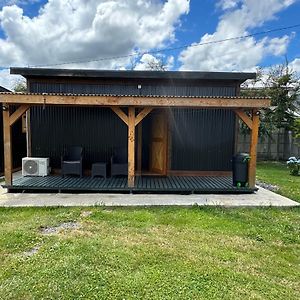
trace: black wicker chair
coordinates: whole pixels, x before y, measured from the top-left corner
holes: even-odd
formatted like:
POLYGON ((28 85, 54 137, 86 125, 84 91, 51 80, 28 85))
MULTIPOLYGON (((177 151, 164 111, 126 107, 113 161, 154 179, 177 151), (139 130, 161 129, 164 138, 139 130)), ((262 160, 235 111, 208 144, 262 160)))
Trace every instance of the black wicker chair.
POLYGON ((113 155, 111 158, 111 176, 122 175, 127 176, 128 174, 128 162, 127 149, 125 148, 119 148, 115 150, 113 155))
POLYGON ((66 175, 79 175, 82 179, 83 173, 83 169, 82 158, 83 148, 79 146, 74 146, 69 148, 66 155, 65 156, 61 155, 61 174, 63 178, 66 175))

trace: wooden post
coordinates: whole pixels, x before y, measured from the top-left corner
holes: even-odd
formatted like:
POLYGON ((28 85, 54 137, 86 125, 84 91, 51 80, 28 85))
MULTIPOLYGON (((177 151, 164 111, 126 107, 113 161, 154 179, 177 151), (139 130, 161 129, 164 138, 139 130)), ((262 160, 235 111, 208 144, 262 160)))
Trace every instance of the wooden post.
POLYGON ((140 122, 137 126, 138 143, 137 148, 137 170, 139 175, 141 175, 142 171, 142 123, 140 122))
MULTIPOLYGON (((135 181, 135 127, 140 124, 143 119, 152 111, 152 107, 147 107, 143 108, 141 112, 136 116, 135 115, 135 107, 128 107, 128 116, 125 114, 123 110, 118 107, 111 107, 111 108, 119 117, 121 119, 127 124, 128 128, 128 187, 134 187, 135 181)), ((140 133, 141 135, 141 130, 140 129, 140 133)), ((141 163, 138 165, 141 166, 141 163)), ((141 154, 139 157, 141 158, 141 154)))
POLYGON ((250 155, 249 170, 248 174, 249 180, 249 185, 250 189, 255 187, 256 176, 256 172, 257 152, 258 137, 259 127, 259 114, 258 110, 254 109, 252 111, 252 127, 250 139, 250 155))
POLYGON ((26 113, 26 147, 27 157, 31 157, 32 155, 32 153, 31 148, 32 150, 31 143, 31 126, 30 115, 30 111, 29 109, 26 113))
POLYGON ((134 187, 135 181, 135 107, 129 107, 128 110, 128 187, 134 187))
POLYGON ((4 171, 5 177, 5 181, 6 185, 11 185, 12 183, 12 147, 11 142, 12 136, 11 131, 10 120, 9 105, 6 105, 2 107, 4 108, 3 112, 3 129, 4 149, 4 166, 5 170, 4 171))

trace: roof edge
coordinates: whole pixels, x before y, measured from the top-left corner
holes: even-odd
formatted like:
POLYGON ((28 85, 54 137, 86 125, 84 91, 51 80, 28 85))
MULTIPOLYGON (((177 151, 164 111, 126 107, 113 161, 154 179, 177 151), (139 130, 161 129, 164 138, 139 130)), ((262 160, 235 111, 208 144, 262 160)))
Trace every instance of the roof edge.
POLYGON ((36 96, 67 96, 72 97, 76 96, 81 97, 123 97, 144 98, 177 98, 198 99, 261 99, 259 100, 266 99, 270 99, 270 97, 266 97, 236 96, 184 96, 162 95, 136 95, 128 94, 130 95, 110 94, 95 94, 73 93, 47 93, 43 92, 43 93, 21 92, 0 92, 0 95, 22 95, 31 96, 29 95, 36 96))
POLYGON ((10 74, 16 74, 21 75, 26 78, 29 77, 71 77, 104 78, 138 79, 167 79, 174 80, 172 79, 185 80, 235 80, 243 82, 248 79, 256 79, 256 73, 232 72, 216 72, 194 71, 150 71, 116 70, 107 70, 85 69, 63 69, 41 68, 34 68, 12 67, 10 70, 10 74))
POLYGON ((0 92, 7 92, 5 93, 9 92, 8 93, 12 92, 12 91, 2 86, 0 86, 0 92))

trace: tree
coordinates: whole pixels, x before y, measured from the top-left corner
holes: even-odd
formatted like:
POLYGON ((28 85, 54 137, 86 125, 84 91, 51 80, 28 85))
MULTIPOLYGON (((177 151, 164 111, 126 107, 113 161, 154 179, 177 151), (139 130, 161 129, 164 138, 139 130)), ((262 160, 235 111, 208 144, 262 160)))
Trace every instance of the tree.
POLYGON ((166 71, 167 69, 167 65, 163 60, 159 58, 153 58, 147 62, 147 68, 148 70, 157 71, 166 71))
POLYGON ((152 55, 146 53, 141 57, 139 61, 138 61, 134 58, 131 59, 129 63, 131 71, 132 70, 139 69, 139 70, 144 69, 142 70, 157 71, 167 71, 169 66, 169 64, 164 57, 156 57, 152 55))
POLYGON ((293 128, 295 120, 295 113, 297 109, 297 100, 299 92, 300 85, 299 80, 296 75, 289 67, 288 63, 277 67, 270 70, 267 79, 266 84, 269 84, 267 91, 271 99, 271 105, 275 107, 275 109, 268 116, 270 122, 278 129, 283 128, 287 130, 291 130, 293 128))
MULTIPOLYGON (((254 96, 268 96, 271 100, 271 108, 262 109, 260 118, 261 120, 259 133, 261 137, 268 136, 268 152, 271 152, 271 140, 273 139, 271 134, 277 131, 277 160, 280 159, 279 155, 280 149, 279 132, 283 130, 285 143, 283 158, 289 153, 289 132, 297 133, 297 128, 296 114, 300 107, 299 102, 299 97, 300 81, 295 72, 289 67, 288 62, 284 64, 269 68, 267 72, 261 69, 258 70, 257 79, 247 84, 248 89, 244 89, 241 94, 244 96, 256 97, 254 96), (255 88, 249 89, 249 85, 255 88)), ((242 126, 242 132, 246 132, 245 126, 242 126)))
POLYGON ((275 66, 271 68, 266 72, 261 69, 258 70, 256 80, 248 82, 241 93, 242 96, 257 97, 270 97, 271 101, 271 107, 262 110, 261 115, 261 126, 260 131, 261 135, 270 134, 275 129, 280 129, 291 130, 294 128, 295 118, 295 113, 298 108, 298 99, 300 87, 300 82, 295 72, 289 68, 287 61, 285 64, 275 66), (249 86, 255 86, 259 85, 259 88, 249 88, 249 86))
POLYGON ((26 92, 27 90, 27 86, 25 81, 20 81, 18 82, 17 82, 13 88, 13 91, 16 92, 26 92))

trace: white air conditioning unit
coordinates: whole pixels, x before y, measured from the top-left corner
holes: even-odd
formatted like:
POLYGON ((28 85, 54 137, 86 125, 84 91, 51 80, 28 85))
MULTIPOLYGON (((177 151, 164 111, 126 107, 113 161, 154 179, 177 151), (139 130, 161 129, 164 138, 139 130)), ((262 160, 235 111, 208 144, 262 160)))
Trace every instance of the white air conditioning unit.
POLYGON ((22 159, 22 175, 25 176, 45 176, 49 175, 50 171, 49 162, 49 158, 40 158, 26 157, 22 159))

